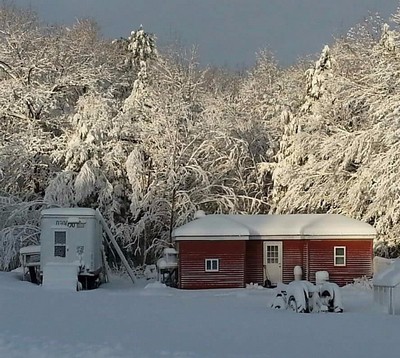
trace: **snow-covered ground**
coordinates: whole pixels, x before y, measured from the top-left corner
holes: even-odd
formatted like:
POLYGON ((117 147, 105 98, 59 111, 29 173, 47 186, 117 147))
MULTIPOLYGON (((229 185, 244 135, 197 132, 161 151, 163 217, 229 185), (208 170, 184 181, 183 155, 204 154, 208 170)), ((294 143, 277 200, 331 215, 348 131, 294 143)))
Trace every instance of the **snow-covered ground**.
POLYGON ((165 287, 145 281, 133 286, 129 280, 116 277, 113 281, 93 291, 72 292, 46 289, 20 280, 20 274, 0 272, 0 357, 28 357, 32 358, 53 357, 101 357, 249 357, 282 358, 297 357, 349 358, 399 357, 398 344, 400 328, 400 317, 380 313, 372 303, 372 291, 361 287, 344 287, 342 291, 345 313, 300 314, 268 308, 276 292, 269 289, 249 289, 185 291, 165 287))

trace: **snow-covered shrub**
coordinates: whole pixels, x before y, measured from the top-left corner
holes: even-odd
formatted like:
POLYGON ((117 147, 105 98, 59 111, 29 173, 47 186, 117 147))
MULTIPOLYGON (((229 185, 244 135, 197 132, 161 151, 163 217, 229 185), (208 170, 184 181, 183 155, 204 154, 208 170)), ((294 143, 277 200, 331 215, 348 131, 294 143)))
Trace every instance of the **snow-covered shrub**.
POLYGON ((19 266, 19 251, 21 247, 32 245, 37 245, 39 242, 40 227, 39 229, 39 210, 43 204, 39 202, 25 202, 19 201, 15 198, 2 197, 0 201, 0 270, 11 270, 19 266))
POLYGON ((373 285, 372 278, 369 278, 365 276, 361 276, 363 277, 356 278, 355 277, 354 282, 350 285, 358 288, 369 290, 371 290, 373 289, 373 285))

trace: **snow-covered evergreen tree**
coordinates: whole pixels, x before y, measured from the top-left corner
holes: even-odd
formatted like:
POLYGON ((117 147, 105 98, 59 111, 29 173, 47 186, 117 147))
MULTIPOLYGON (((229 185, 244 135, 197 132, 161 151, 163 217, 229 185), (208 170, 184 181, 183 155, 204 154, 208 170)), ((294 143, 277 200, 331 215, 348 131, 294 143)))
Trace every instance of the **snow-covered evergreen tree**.
POLYGON ((373 224, 379 232, 378 253, 391 256, 399 254, 400 214, 398 181, 400 173, 398 108, 400 75, 399 46, 399 13, 395 14, 391 29, 376 16, 351 29, 347 36, 324 48, 316 62, 301 61, 294 66, 282 70, 267 50, 260 53, 255 66, 246 73, 232 73, 225 69, 199 68, 195 52, 174 51, 158 53, 154 36, 140 28, 128 38, 110 42, 100 38, 96 24, 90 21, 77 21, 71 28, 42 26, 35 14, 6 5, 0 6, 0 232, 0 269, 9 269, 16 266, 19 246, 36 241, 39 205, 88 206, 101 209, 114 233, 137 264, 150 263, 170 241, 171 229, 191 219, 197 210, 213 213, 320 212, 341 213, 373 224))

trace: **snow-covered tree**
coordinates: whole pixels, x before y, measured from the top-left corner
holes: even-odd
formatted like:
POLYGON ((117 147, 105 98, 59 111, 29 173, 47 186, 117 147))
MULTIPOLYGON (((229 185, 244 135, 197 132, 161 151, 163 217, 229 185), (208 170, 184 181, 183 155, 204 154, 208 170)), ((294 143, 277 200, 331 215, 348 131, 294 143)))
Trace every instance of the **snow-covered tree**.
POLYGON ((19 266, 19 251, 21 247, 38 244, 40 231, 39 226, 39 209, 43 207, 43 202, 38 201, 32 202, 23 202, 14 197, 8 196, 0 196, 0 270, 12 270, 19 266))
POLYGON ((387 256, 399 254, 400 215, 399 208, 399 123, 398 119, 400 71, 399 50, 399 13, 394 15, 391 28, 375 16, 350 30, 348 35, 323 48, 320 56, 313 62, 304 60, 289 68, 281 69, 268 51, 261 52, 254 67, 247 72, 234 73, 226 69, 200 68, 195 51, 157 51, 154 36, 140 28, 128 38, 110 42, 101 38, 95 23, 81 19, 69 28, 44 26, 32 12, 17 9, 9 5, 0 6, 0 267, 8 270, 16 264, 18 247, 37 239, 38 205, 81 206, 100 208, 113 232, 136 263, 145 264, 153 260, 170 241, 171 229, 189 220, 198 209, 211 213, 322 212, 341 213, 373 224, 379 232, 378 252, 387 256))
POLYGON ((171 230, 176 226, 185 223, 199 208, 209 212, 257 212, 258 208, 263 205, 262 191, 258 185, 255 157, 250 147, 262 133, 257 132, 260 128, 254 127, 240 118, 235 118, 235 109, 216 96, 217 89, 213 88, 208 76, 208 70, 202 70, 197 67, 195 54, 191 53, 187 54, 183 53, 181 58, 163 56, 152 66, 152 80, 147 89, 146 105, 139 110, 134 107, 126 112, 136 116, 134 122, 139 141, 127 160, 128 177, 132 187, 131 206, 133 231, 128 228, 125 237, 128 241, 127 245, 144 258, 149 247, 154 247, 156 238, 159 245, 169 243, 171 230), (246 129, 253 131, 248 133, 248 141, 243 139, 246 129))
POLYGON ((291 117, 286 115, 286 122, 292 127, 289 150, 274 173, 275 179, 280 175, 279 180, 274 182, 278 195, 274 205, 277 212, 323 212, 342 213, 369 222, 377 228, 380 239, 377 244, 380 253, 393 254, 398 230, 398 191, 394 184, 398 175, 396 162, 398 126, 396 116, 398 103, 396 93, 398 72, 397 35, 395 31, 389 32, 387 26, 371 26, 364 24, 350 32, 348 37, 337 42, 332 48, 330 66, 324 66, 323 80, 314 82, 316 91, 313 90, 313 76, 319 63, 326 63, 326 51, 308 74, 304 104, 301 109, 291 117), (377 35, 382 27, 381 38, 377 35))
POLYGON ((133 31, 127 41, 128 45, 127 47, 129 54, 128 58, 136 72, 136 76, 133 85, 131 95, 126 99, 125 110, 135 108, 146 105, 146 90, 149 83, 149 67, 152 61, 156 59, 158 54, 156 49, 155 36, 149 33, 145 32, 141 25, 137 31, 133 31))
POLYGON ((39 23, 34 14, 3 5, 0 9, 2 20, 0 30, 1 75, 0 98, 0 113, 3 119, 0 125, 0 151, 1 157, 0 168, 7 168, 0 179, 3 188, 6 192, 30 200, 36 197, 42 197, 52 172, 61 169, 52 163, 50 156, 61 147, 60 137, 68 125, 67 117, 74 112, 79 97, 90 91, 116 91, 114 83, 124 82, 123 68, 118 67, 117 55, 111 44, 103 43, 99 38, 96 26, 87 21, 79 21, 71 28, 44 27, 39 23))

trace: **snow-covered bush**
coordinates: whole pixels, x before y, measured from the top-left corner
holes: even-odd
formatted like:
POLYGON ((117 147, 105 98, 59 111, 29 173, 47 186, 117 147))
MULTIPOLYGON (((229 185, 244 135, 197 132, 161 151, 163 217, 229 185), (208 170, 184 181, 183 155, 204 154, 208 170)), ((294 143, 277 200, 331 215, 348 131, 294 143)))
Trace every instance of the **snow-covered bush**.
POLYGON ((364 277, 355 278, 353 283, 351 285, 355 287, 364 289, 368 290, 372 290, 373 289, 373 285, 372 278, 369 278, 365 276, 362 276, 364 277))
POLYGON ((7 197, 0 197, 0 270, 11 270, 19 266, 19 249, 26 246, 39 244, 39 236, 40 232, 39 225, 39 210, 43 204, 39 202, 25 202, 19 201, 15 198, 7 197))

